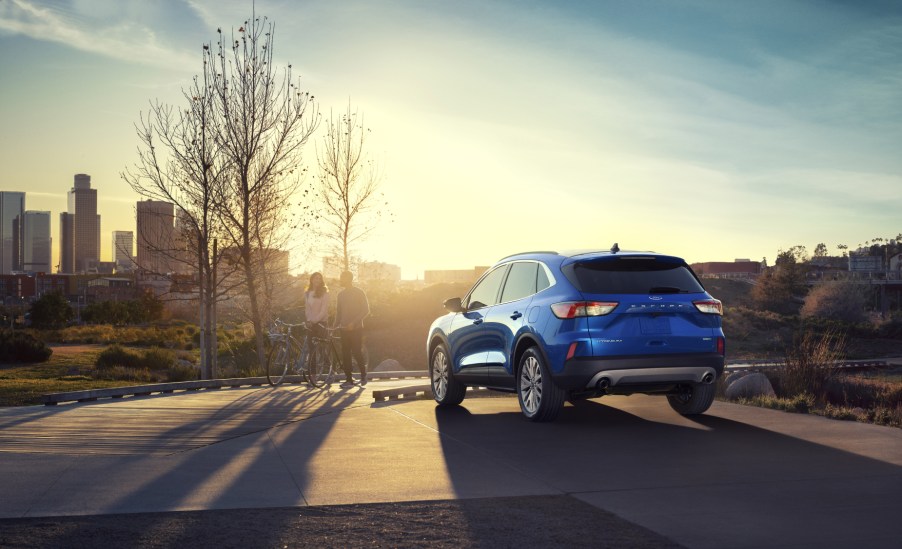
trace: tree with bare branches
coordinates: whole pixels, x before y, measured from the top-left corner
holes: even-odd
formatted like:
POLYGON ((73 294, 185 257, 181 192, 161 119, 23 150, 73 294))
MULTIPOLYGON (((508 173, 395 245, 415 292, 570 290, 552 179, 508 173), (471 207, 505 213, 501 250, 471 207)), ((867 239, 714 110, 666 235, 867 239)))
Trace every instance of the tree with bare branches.
POLYGON ((215 302, 223 296, 233 294, 239 285, 247 301, 247 312, 253 326, 258 362, 262 365, 265 359, 265 331, 273 289, 276 266, 288 263, 273 260, 287 253, 282 249, 294 225, 288 208, 302 185, 301 148, 316 128, 319 118, 311 95, 301 91, 291 73, 291 65, 278 71, 273 63, 274 25, 265 18, 252 17, 227 37, 220 28, 216 44, 203 44, 203 71, 183 93, 188 106, 178 109, 155 102, 138 125, 139 159, 134 168, 122 176, 143 197, 175 204, 178 231, 157 248, 166 248, 170 260, 191 263, 200 287, 202 327, 210 336, 202 346, 202 354, 215 357, 215 302), (220 242, 222 262, 216 254, 220 242))
MULTIPOLYGON (((202 377, 208 379, 215 376, 216 341, 215 304, 232 289, 234 279, 227 268, 217 272, 216 243, 225 234, 218 211, 218 201, 231 171, 230 160, 224 155, 218 139, 220 118, 217 113, 216 96, 211 85, 209 71, 205 70, 182 93, 186 106, 177 108, 155 100, 136 126, 139 141, 138 160, 134 167, 123 172, 122 177, 142 197, 160 203, 161 208, 153 208, 153 204, 138 204, 144 215, 163 217, 138 226, 139 249, 149 250, 152 258, 138 256, 136 267, 146 275, 167 279, 174 272, 195 273, 200 311, 200 348, 202 377)), ((210 46, 204 44, 204 67, 210 46)))
POLYGON ((288 239, 292 225, 287 217, 291 202, 302 184, 301 150, 316 128, 320 119, 311 94, 300 90, 300 79, 293 80, 290 64, 279 72, 273 63, 274 25, 265 18, 253 16, 228 37, 220 29, 216 48, 206 49, 204 69, 213 89, 218 134, 217 141, 229 171, 218 198, 218 209, 224 223, 225 234, 242 273, 251 321, 253 325, 259 364, 265 361, 265 325, 269 319, 274 274, 271 255, 279 252, 288 239))
POLYGON ((319 190, 323 205, 323 229, 321 234, 329 244, 327 252, 342 259, 343 270, 351 271, 351 256, 354 246, 370 234, 384 211, 385 203, 378 191, 382 176, 379 167, 365 148, 370 129, 364 127, 364 117, 351 107, 350 102, 345 112, 338 116, 331 114, 327 124, 326 133, 316 151, 319 171, 319 190))

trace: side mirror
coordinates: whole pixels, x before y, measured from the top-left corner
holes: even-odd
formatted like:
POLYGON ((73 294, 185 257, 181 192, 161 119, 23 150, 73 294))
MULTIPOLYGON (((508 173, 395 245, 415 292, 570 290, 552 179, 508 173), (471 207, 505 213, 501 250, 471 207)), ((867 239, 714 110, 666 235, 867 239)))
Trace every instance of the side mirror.
POLYGON ((465 311, 464 310, 461 303, 461 298, 457 297, 448 299, 443 303, 444 308, 451 312, 457 313, 465 311))

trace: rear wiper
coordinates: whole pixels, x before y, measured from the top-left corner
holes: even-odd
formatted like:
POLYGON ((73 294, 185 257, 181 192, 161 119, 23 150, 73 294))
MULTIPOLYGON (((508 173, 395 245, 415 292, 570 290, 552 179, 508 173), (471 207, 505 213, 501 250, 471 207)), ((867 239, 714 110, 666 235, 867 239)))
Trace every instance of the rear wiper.
POLYGON ((654 294, 661 294, 680 293, 684 293, 685 291, 679 288, 675 287, 665 287, 652 287, 649 291, 649 293, 654 294))

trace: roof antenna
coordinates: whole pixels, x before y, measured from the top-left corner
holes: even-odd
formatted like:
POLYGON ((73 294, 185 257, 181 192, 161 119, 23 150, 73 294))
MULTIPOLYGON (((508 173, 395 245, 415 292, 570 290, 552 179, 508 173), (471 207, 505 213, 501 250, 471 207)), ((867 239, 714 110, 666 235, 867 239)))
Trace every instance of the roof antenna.
POLYGON ((616 253, 620 251, 620 249, 617 243, 614 243, 610 250, 612 253, 616 253))

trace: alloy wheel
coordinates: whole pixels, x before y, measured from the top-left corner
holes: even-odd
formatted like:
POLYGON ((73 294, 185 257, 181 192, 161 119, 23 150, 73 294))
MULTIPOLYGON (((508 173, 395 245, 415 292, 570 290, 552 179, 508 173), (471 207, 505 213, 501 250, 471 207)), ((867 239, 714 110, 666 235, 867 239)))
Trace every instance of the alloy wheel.
POLYGON ((530 415, 537 412, 541 403, 542 395, 542 375, 541 368, 538 361, 535 357, 531 356, 524 361, 520 374, 520 389, 522 401, 525 409, 530 415))
POLYGON ((433 358, 432 369, 432 381, 434 396, 439 400, 443 400, 446 395, 448 387, 448 365, 445 353, 440 350, 435 353, 433 358))

